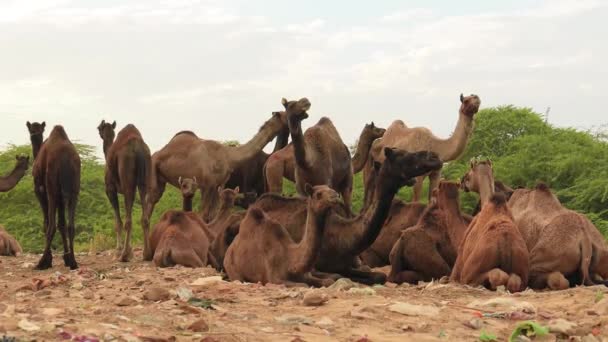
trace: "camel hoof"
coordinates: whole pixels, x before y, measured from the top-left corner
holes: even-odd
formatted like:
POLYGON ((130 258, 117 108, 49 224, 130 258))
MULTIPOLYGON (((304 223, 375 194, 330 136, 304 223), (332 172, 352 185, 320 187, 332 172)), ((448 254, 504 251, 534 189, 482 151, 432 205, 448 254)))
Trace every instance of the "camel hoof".
POLYGON ((43 256, 39 261, 36 267, 34 268, 37 270, 44 270, 48 269, 52 267, 52 257, 43 256))
POLYGON ((131 249, 127 250, 129 251, 122 251, 124 252, 120 255, 119 260, 122 262, 128 262, 132 259, 133 255, 133 253, 131 249))

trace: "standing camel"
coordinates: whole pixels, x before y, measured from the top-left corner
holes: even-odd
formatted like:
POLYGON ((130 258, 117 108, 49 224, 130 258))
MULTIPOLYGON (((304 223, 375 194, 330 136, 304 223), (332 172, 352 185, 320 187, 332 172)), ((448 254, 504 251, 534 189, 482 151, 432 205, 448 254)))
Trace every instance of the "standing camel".
MULTIPOLYGON (((115 141, 115 135, 116 121, 110 124, 102 120, 98 128, 99 134, 103 142, 103 149, 106 160, 105 175, 105 182, 106 194, 114 210, 116 236, 117 240, 117 252, 122 263, 130 260, 132 256, 132 250, 130 245, 132 229, 132 211, 137 189, 143 207, 146 207, 146 194, 150 184, 151 154, 138 129, 132 124, 126 125, 118 134, 115 141), (121 218, 119 206, 118 193, 123 194, 126 213, 124 227, 121 218), (123 245, 123 228, 126 233, 126 237, 123 245)), ((149 252, 148 240, 149 230, 144 223, 143 209, 142 214, 142 227, 144 231, 144 255, 149 252)))
POLYGON ((49 136, 38 150, 34 149, 36 157, 33 166, 34 190, 43 212, 46 238, 44 252, 35 269, 43 270, 52 267, 52 257, 51 246, 53 238, 57 229, 60 231, 64 248, 64 264, 72 269, 78 268, 74 254, 75 216, 80 186, 80 174, 81 162, 78 154, 62 126, 58 125, 53 128, 49 136), (68 215, 66 228, 65 209, 68 215))
POLYGON ((29 156, 21 156, 17 155, 16 158, 17 162, 14 168, 10 173, 10 174, 4 177, 0 177, 0 192, 5 192, 9 191, 14 188, 23 177, 28 168, 29 162, 29 156))
POLYGON ((351 215, 351 203, 353 179, 353 171, 350 153, 330 119, 325 117, 321 118, 317 124, 309 128, 303 134, 301 122, 308 117, 307 111, 311 105, 308 99, 304 98, 297 101, 290 101, 282 99, 287 115, 288 123, 294 149, 296 190, 300 195, 305 196, 304 185, 308 183, 312 185, 327 185, 341 194, 347 209, 348 214, 351 215))
MULTIPOLYGON (((435 152, 443 162, 455 160, 461 156, 467 146, 474 124, 474 115, 478 112, 480 104, 480 98, 476 95, 472 95, 465 97, 461 93, 460 98, 461 105, 459 111, 459 118, 453 135, 446 139, 442 139, 436 136, 428 129, 424 127, 407 127, 403 121, 399 120, 394 121, 381 139, 377 139, 372 146, 371 160, 381 162, 385 159, 381 152, 383 147, 396 147, 410 152, 414 151, 427 150, 435 152)), ((441 169, 430 173, 428 176, 430 181, 429 190, 429 201, 431 198, 432 192, 438 185, 441 169)), ((422 190, 423 181, 426 175, 418 177, 414 187, 413 202, 419 201, 422 190)), ((372 164, 368 161, 365 171, 367 175, 371 173, 372 164)), ((368 193, 370 189, 366 188, 365 200, 367 204, 369 195, 368 193)))
POLYGON ((46 125, 46 122, 38 123, 39 122, 30 123, 28 120, 26 123, 30 137, 32 148, 33 154, 33 158, 36 159, 44 140, 43 136, 46 125))

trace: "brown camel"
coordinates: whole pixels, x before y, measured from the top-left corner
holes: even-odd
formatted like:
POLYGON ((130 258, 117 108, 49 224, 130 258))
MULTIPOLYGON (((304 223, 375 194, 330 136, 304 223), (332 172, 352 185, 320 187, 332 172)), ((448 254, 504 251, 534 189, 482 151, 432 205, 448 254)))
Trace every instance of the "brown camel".
POLYGON ((600 283, 608 279, 608 246, 593 224, 583 215, 565 208, 545 184, 540 183, 533 189, 516 189, 509 201, 509 206, 530 253, 530 287, 535 288, 565 289, 576 283, 587 285, 592 285, 598 276, 600 283))
POLYGON ((486 203, 495 192, 504 194, 508 201, 514 190, 500 181, 494 179, 491 160, 472 160, 470 163, 470 170, 461 178, 461 188, 466 192, 477 192, 480 196, 480 200, 473 212, 474 216, 480 211, 483 204, 486 203))
POLYGON ((29 156, 22 156, 16 155, 16 164, 13 170, 6 176, 0 178, 0 192, 5 192, 9 191, 15 187, 18 183, 24 176, 28 168, 29 164, 29 156))
MULTIPOLYGON (((295 160, 293 143, 271 154, 264 166, 264 175, 266 183, 266 190, 269 192, 282 193, 283 177, 295 183, 295 160)), ((365 126, 358 140, 357 148, 356 152, 351 161, 353 168, 355 174, 361 171, 367 160, 371 145, 374 140, 381 137, 384 133, 385 129, 377 127, 372 123, 365 126)))
MULTIPOLYGON (((160 199, 167 183, 179 188, 178 180, 179 176, 191 178, 196 177, 201 191, 201 207, 203 218, 208 221, 213 218, 216 210, 218 198, 217 187, 225 185, 233 171, 252 158, 269 142, 283 130, 286 124, 286 115, 282 112, 275 112, 270 119, 266 121, 257 134, 248 143, 235 147, 227 146, 217 141, 200 139, 192 132, 181 132, 175 135, 167 145, 153 155, 152 182, 144 216, 144 223, 149 226, 149 221, 155 205, 160 199)), ((145 255, 147 261, 152 255, 145 255)))
POLYGON ((73 245, 75 232, 75 216, 80 186, 80 174, 81 162, 78 154, 62 126, 56 125, 38 151, 34 150, 37 156, 34 161, 32 172, 34 180, 34 190, 43 212, 46 239, 44 252, 36 268, 40 270, 52 267, 52 257, 51 246, 53 238, 57 229, 60 231, 64 248, 64 264, 72 269, 78 268, 74 253, 73 245), (68 215, 66 228, 65 209, 68 215))
MULTIPOLYGON (((151 157, 149 149, 138 129, 134 125, 129 124, 119 131, 115 139, 116 122, 108 123, 103 119, 97 128, 100 136, 103 141, 103 149, 106 160, 105 175, 105 186, 106 194, 113 208, 115 220, 115 228, 117 240, 117 251, 120 261, 126 262, 130 260, 132 256, 131 242, 132 224, 132 211, 137 189, 143 208, 141 212, 145 211, 147 191, 150 185, 151 169, 151 157), (124 226, 120 214, 118 194, 124 194, 125 213, 126 211, 124 226), (123 228, 126 233, 126 237, 123 245, 123 228)), ((144 221, 143 212, 141 220, 144 236, 144 255, 149 253, 148 240, 149 230, 144 221)))
POLYGON ((459 249, 458 256, 451 277, 451 281, 474 286, 482 285, 493 290, 502 285, 512 293, 522 291, 527 287, 530 262, 526 244, 515 223, 506 201, 506 197, 501 194, 494 194, 482 207, 480 212, 469 225, 459 249))
POLYGON ((239 187, 233 189, 218 189, 220 201, 220 205, 217 216, 208 225, 209 230, 214 236, 211 245, 210 250, 220 267, 218 270, 223 269, 223 261, 228 248, 238 233, 240 224, 245 215, 245 211, 236 212, 232 212, 235 205, 244 195, 239 192, 239 187))
POLYGON ((302 283, 314 286, 329 286, 334 280, 317 278, 310 274, 321 247, 323 234, 330 209, 339 199, 338 194, 327 186, 323 185, 313 187, 307 184, 305 190, 310 199, 308 203, 308 215, 304 237, 299 243, 295 243, 286 230, 280 224, 269 217, 255 205, 249 208, 245 217, 241 223, 239 233, 228 249, 224 263, 225 269, 230 279, 251 282, 272 283, 290 285, 298 285, 302 283))
MULTIPOLYGON (((411 128, 406 126, 403 121, 399 120, 394 121, 381 139, 378 139, 373 143, 371 151, 371 158, 375 161, 382 162, 384 158, 381 152, 382 147, 396 147, 408 151, 428 150, 436 153, 443 162, 447 162, 457 159, 464 151, 466 147, 473 129, 473 120, 474 116, 478 111, 480 104, 480 98, 476 95, 472 95, 465 97, 461 93, 460 98, 461 104, 459 112, 459 118, 454 133, 447 139, 441 139, 436 136, 428 129, 424 127, 415 127, 411 128)), ((429 201, 432 194, 432 190, 436 188, 439 181, 440 174, 439 170, 428 175, 430 180, 429 191, 429 201)), ((419 201, 422 190, 422 185, 425 175, 418 178, 414 188, 413 201, 419 201)), ((368 163, 365 170, 366 173, 371 172, 372 165, 368 163)), ((366 193, 366 198, 372 195, 366 193)))
POLYGON ((399 283, 406 282, 416 284, 420 281, 428 281, 449 275, 457 257, 457 252, 469 223, 465 216, 460 212, 459 197, 459 183, 441 181, 436 189, 432 201, 422 215, 415 226, 405 229, 394 245, 390 253, 391 271, 388 278, 390 282, 399 283))
POLYGON ((189 212, 193 210, 192 205, 193 199, 199 187, 196 177, 190 178, 186 178, 178 177, 178 183, 179 187, 182 194, 183 206, 183 211, 189 212))
POLYGON ((33 153, 33 157, 35 160, 37 156, 42 145, 44 140, 43 136, 46 125, 46 122, 39 123, 37 122, 31 123, 27 120, 26 124, 29 133, 32 146, 33 153))
POLYGON ((153 255, 153 261, 157 267, 169 267, 177 265, 181 265, 187 267, 202 267, 206 266, 208 262, 215 268, 219 267, 214 257, 209 252, 210 245, 213 235, 208 231, 207 226, 201 219, 197 213, 174 210, 169 210, 162 215, 159 222, 155 226, 150 238, 149 245, 153 255))
POLYGON ((0 226, 0 256, 17 256, 22 253, 22 249, 18 241, 9 234, 1 224, 0 226))

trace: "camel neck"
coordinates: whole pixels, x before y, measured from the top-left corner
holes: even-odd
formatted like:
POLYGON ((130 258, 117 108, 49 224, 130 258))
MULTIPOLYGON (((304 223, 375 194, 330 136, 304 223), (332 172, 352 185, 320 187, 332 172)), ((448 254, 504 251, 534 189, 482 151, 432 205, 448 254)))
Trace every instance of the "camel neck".
POLYGON ((104 155, 107 159, 107 155, 109 150, 113 143, 113 140, 115 139, 110 139, 104 138, 103 141, 103 147, 104 155))
POLYGON ((273 153, 284 148, 284 147, 288 145, 288 142, 290 133, 288 128, 283 128, 280 132, 276 137, 276 139, 275 146, 273 150, 273 153))
POLYGON ((490 200, 495 191, 494 186, 494 178, 490 175, 482 175, 478 180, 479 189, 479 193, 481 204, 482 209, 490 200))
POLYGON ((40 133, 40 135, 31 135, 30 140, 31 140, 33 156, 34 160, 36 158, 38 154, 43 143, 43 137, 40 133))
POLYGON ((353 173, 357 173, 361 171, 367 161, 373 140, 370 136, 362 135, 359 140, 356 151, 352 159, 353 173))
POLYGON ((467 225, 464 221, 460 207, 459 203, 458 198, 448 198, 443 200, 440 207, 444 209, 446 213, 445 217, 446 221, 446 229, 451 242, 453 247, 457 251, 459 247, 465 232, 467 225))
POLYGON ((193 208, 193 197, 195 196, 183 196, 183 211, 187 212, 191 212, 193 208))
POLYGON ((300 120, 289 120, 289 127, 294 148, 294 154, 296 162, 299 168, 305 169, 309 169, 309 165, 306 159, 306 151, 305 140, 303 134, 300 120))
POLYGON ((310 203, 308 204, 306 226, 305 231, 301 241, 291 249, 292 256, 290 258, 293 262, 290 262, 289 272, 292 274, 300 274, 308 272, 312 269, 315 263, 321 247, 323 232, 326 225, 329 213, 329 209, 325 209, 319 213, 314 212, 310 203))
POLYGON ((27 169, 27 164, 23 164, 18 163, 8 176, 4 177, 0 177, 0 192, 5 192, 10 190, 15 187, 18 183, 24 176, 27 169))
POLYGON ((218 210, 218 212, 216 216, 209 224, 210 226, 215 225, 220 222, 222 222, 229 218, 232 214, 232 209, 234 205, 234 203, 222 202, 218 210))
POLYGON ((251 159, 265 147, 268 143, 274 139, 281 130, 283 125, 279 116, 273 116, 272 118, 266 121, 255 136, 246 143, 240 146, 232 147, 228 149, 230 165, 233 169, 239 168, 244 163, 251 159))
POLYGON ((473 119, 466 115, 460 113, 458 121, 455 129, 451 136, 447 139, 438 139, 436 144, 438 148, 434 149, 438 154, 440 159, 445 162, 457 159, 464 151, 467 145, 473 126, 473 119))

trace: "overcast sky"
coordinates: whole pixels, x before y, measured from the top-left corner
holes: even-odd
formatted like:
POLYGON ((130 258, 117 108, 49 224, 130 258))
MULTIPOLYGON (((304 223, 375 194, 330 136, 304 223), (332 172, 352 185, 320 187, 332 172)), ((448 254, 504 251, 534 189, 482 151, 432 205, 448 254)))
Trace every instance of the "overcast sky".
POLYGON ((412 126, 425 125, 441 136, 449 136, 456 121, 460 93, 480 95, 483 107, 507 104, 530 107, 542 113, 551 105, 550 122, 556 125, 586 128, 608 122, 605 115, 608 74, 608 0, 486 1, 409 1, 309 0, 305 1, 189 0, 0 0, 0 110, 2 133, 0 144, 29 142, 25 121, 46 121, 48 125, 63 124, 72 140, 100 146, 96 128, 101 119, 117 120, 119 127, 132 122, 140 129, 153 152, 163 146, 178 130, 191 129, 204 138, 246 141, 273 112, 281 109, 280 98, 295 99, 306 96, 312 104, 306 127, 325 115, 333 120, 346 143, 354 142, 364 124, 370 121, 385 127, 398 118, 412 126))

